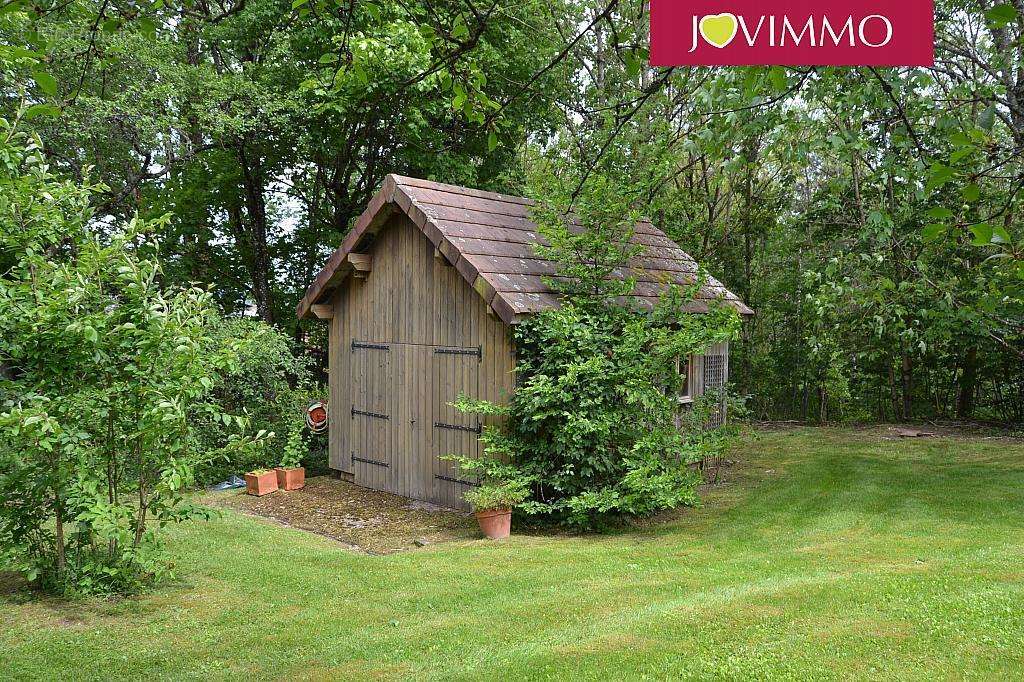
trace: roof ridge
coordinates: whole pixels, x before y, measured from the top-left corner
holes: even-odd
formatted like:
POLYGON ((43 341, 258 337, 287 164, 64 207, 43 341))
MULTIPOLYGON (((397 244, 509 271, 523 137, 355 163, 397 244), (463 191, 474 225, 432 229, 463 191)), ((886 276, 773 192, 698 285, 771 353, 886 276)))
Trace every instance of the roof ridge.
POLYGON ((528 206, 536 205, 535 201, 530 198, 451 184, 404 176, 393 173, 389 174, 398 186, 406 185, 426 189, 431 189, 448 193, 487 199, 528 206))

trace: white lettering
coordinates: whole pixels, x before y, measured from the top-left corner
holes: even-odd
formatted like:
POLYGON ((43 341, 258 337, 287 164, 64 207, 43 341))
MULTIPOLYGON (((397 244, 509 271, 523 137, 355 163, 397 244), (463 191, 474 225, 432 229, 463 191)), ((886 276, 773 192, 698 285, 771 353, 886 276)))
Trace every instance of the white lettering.
POLYGON ((762 15, 752 36, 750 33, 744 17, 740 16, 738 21, 743 32, 748 45, 753 48, 762 28, 766 17, 762 15))
POLYGON ((813 16, 809 17, 800 34, 796 35, 794 27, 790 22, 788 16, 784 16, 782 33, 780 41, 780 46, 786 45, 786 38, 787 30, 793 41, 794 45, 799 46, 805 35, 809 33, 810 43, 810 47, 815 47, 814 20, 813 16))
POLYGON ((849 44, 850 48, 855 46, 855 34, 853 26, 853 19, 850 15, 844 24, 840 32, 836 34, 827 17, 822 15, 822 24, 819 45, 824 46, 825 42, 825 35, 826 31, 831 35, 834 45, 838 47, 842 39, 843 35, 848 33, 849 44))
POLYGON ((875 48, 883 47, 892 41, 893 33, 893 28, 891 22, 887 17, 880 15, 869 15, 860 22, 858 31, 860 42, 868 47, 875 48), (879 43, 872 43, 866 38, 865 31, 867 24, 871 19, 877 19, 883 22, 886 28, 886 35, 884 40, 879 43))
MULTIPOLYGON (((842 46, 856 47, 858 43, 871 48, 881 48, 891 43, 894 36, 894 29, 891 20, 884 15, 876 14, 867 16, 860 20, 855 31, 853 15, 848 16, 837 29, 823 13, 820 17, 820 32, 815 33, 815 16, 809 16, 799 33, 787 14, 782 16, 781 31, 777 31, 778 23, 776 15, 760 15, 752 31, 745 16, 736 17, 740 29, 748 46, 755 47, 759 40, 767 19, 768 43, 770 47, 785 47, 788 43, 799 48, 806 40, 810 47, 827 47, 830 41, 836 47, 842 46), (872 42, 868 36, 869 29, 878 27, 871 22, 880 22, 885 34, 878 42, 872 42)), ((701 35, 700 16, 694 15, 692 19, 692 40, 690 54, 698 50, 701 35)))

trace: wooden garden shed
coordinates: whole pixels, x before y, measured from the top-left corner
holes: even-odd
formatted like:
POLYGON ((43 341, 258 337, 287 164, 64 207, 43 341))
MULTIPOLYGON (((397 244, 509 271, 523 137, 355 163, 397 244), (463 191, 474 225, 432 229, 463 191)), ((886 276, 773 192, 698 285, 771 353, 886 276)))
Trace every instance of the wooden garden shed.
MULTIPOLYGON (((487 421, 458 412, 448 404, 461 394, 494 401, 504 401, 514 389, 514 350, 509 327, 528 315, 559 304, 557 296, 545 285, 544 276, 554 274, 553 264, 536 256, 531 246, 541 240, 529 216, 531 200, 390 174, 298 305, 299 318, 313 316, 329 321, 329 466, 359 485, 451 507, 465 507, 461 493, 473 482, 461 479, 454 464, 440 457, 451 453, 479 456, 478 435, 487 421)), ((630 267, 637 280, 635 299, 649 306, 669 282, 692 283, 698 264, 652 224, 640 222, 633 238, 645 251, 630 267)), ((692 398, 702 394, 708 387, 724 385, 728 375, 728 348, 724 343, 702 356, 682 361, 692 398)), ((720 299, 746 315, 752 311, 715 279, 709 277, 686 312, 705 313, 710 301, 720 299)))

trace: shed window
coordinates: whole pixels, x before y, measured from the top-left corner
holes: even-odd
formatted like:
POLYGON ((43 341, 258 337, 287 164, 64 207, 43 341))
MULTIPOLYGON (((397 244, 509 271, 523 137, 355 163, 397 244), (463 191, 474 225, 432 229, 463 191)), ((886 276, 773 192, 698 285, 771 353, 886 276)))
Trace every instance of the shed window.
POLYGON ((707 388, 723 388, 726 383, 726 367, 725 356, 721 355, 707 355, 704 361, 704 383, 707 388))

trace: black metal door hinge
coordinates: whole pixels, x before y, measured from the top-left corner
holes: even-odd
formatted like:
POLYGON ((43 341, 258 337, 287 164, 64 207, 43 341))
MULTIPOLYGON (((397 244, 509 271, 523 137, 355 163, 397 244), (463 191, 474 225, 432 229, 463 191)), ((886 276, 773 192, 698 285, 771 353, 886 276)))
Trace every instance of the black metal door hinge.
POLYGON ((467 486, 478 486, 479 484, 474 482, 442 475, 435 475, 436 479, 467 486))
POLYGON ((360 462, 377 466, 386 467, 390 467, 389 463, 377 460, 370 459, 356 456, 354 452, 351 455, 351 460, 353 463, 360 462))
POLYGON ((369 349, 389 351, 391 347, 387 344, 361 342, 353 340, 351 345, 352 351, 359 349, 369 349))
POLYGON ((433 349, 435 354, 444 355, 472 355, 477 357, 478 361, 482 361, 482 346, 478 346, 475 348, 453 347, 442 347, 433 349))
POLYGON ((351 409, 351 414, 354 419, 354 415, 361 415, 379 419, 389 420, 390 419, 389 415, 370 411, 366 411, 357 409, 353 405, 351 409))
POLYGON ((475 426, 470 426, 449 424, 440 422, 434 422, 434 427, 444 429, 472 432, 478 434, 482 434, 482 425, 478 424, 475 426))

